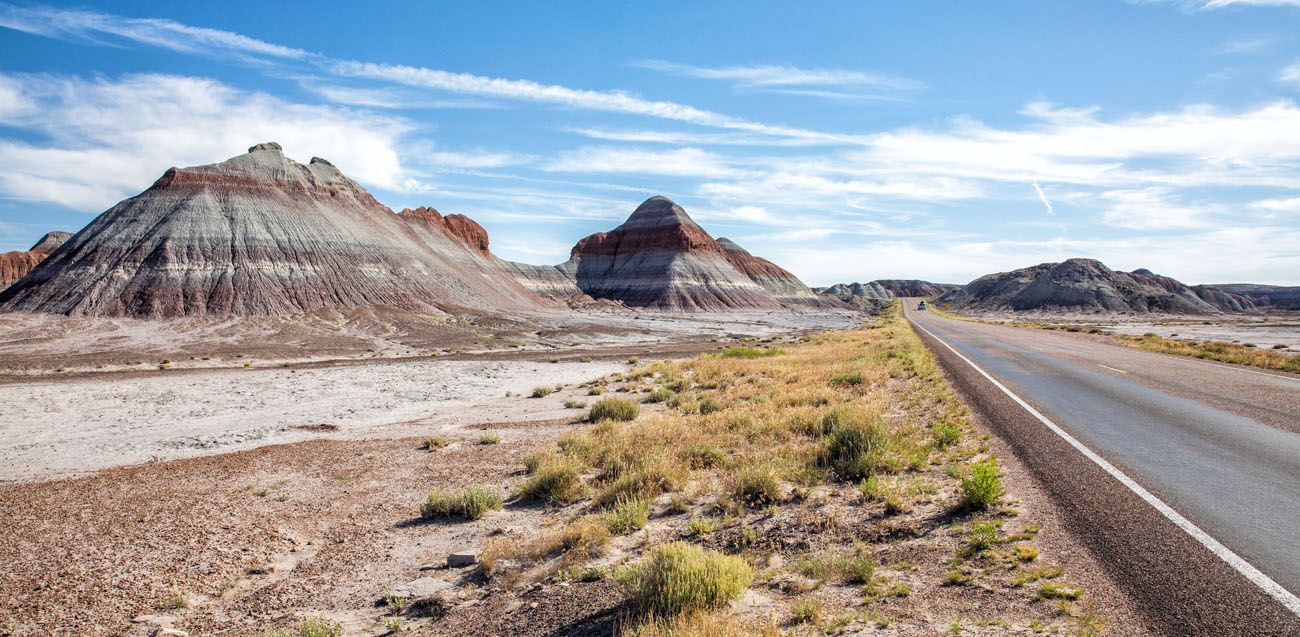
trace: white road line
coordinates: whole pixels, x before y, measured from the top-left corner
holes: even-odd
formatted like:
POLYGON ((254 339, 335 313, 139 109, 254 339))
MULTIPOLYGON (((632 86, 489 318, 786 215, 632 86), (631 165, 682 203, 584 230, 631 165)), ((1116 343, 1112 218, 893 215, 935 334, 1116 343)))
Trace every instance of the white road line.
POLYGON ((1127 374, 1130 372, 1112 367, 1106 365, 1098 364, 1098 366, 1109 370, 1123 374, 1127 374))
POLYGON ((1113 465, 1065 431, 968 358, 919 323, 912 323, 951 351, 1048 428, 1142 499, 1210 551, 1297 616, 1300 617, 1300 599, 1183 516, 1113 465))
POLYGON ((1044 349, 1033 345, 1028 345, 1029 348, 1039 351, 1045 351, 1044 349))

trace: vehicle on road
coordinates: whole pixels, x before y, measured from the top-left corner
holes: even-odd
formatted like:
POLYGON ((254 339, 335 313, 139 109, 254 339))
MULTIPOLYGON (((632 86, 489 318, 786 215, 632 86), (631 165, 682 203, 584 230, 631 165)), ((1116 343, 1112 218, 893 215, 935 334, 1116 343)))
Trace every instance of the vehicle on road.
POLYGON ((917 306, 917 310, 924 311, 927 309, 926 303, 925 301, 921 301, 917 306))

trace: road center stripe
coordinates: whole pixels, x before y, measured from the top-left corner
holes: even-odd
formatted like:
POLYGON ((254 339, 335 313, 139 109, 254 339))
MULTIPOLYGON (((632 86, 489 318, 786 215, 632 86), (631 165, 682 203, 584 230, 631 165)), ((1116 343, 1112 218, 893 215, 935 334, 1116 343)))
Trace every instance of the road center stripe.
POLYGON ((1203 546, 1293 613, 1300 618, 1300 599, 1189 520, 1081 442, 1050 420, 996 379, 931 331, 914 321, 910 322, 951 351, 1048 428, 1150 505, 1203 546))
POLYGON ((1130 372, 1112 367, 1106 365, 1098 364, 1098 366, 1109 370, 1123 374, 1127 374, 1130 372))

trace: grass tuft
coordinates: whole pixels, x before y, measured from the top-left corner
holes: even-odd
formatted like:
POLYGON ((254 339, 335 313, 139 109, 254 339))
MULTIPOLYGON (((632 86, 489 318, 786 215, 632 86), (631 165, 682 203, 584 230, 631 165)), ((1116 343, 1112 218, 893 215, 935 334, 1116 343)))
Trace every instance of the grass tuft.
POLYGON ((633 421, 639 414, 639 409, 637 405, 629 400, 618 398, 605 398, 596 402, 591 408, 587 418, 588 422, 598 422, 602 420, 627 421, 633 421))
POLYGON ((645 559, 638 564, 616 572, 615 579, 625 585, 647 610, 654 614, 670 616, 692 611, 717 609, 740 597, 752 582, 753 572, 744 560, 682 542, 674 542, 652 548, 645 559))

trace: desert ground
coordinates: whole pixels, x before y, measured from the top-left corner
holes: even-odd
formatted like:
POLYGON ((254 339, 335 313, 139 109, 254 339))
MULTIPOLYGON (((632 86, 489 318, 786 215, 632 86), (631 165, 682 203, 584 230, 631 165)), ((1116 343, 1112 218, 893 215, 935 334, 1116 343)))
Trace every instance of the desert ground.
MULTIPOLYGON (((170 628, 191 635, 262 635, 278 628, 298 631, 317 618, 347 634, 533 635, 652 634, 654 625, 613 574, 665 542, 683 538, 753 563, 756 583, 728 611, 692 621, 715 622, 718 634, 851 632, 885 635, 933 634, 937 626, 954 634, 1090 634, 1106 625, 1125 635, 1149 634, 1139 613, 1098 561, 1068 533, 1054 504, 973 415, 959 444, 889 479, 885 492, 906 494, 902 506, 864 499, 855 485, 802 475, 802 460, 768 458, 794 482, 763 509, 737 509, 725 486, 745 464, 688 469, 684 481, 651 498, 644 527, 581 550, 547 542, 611 511, 597 500, 535 502, 511 496, 503 509, 477 520, 424 518, 419 505, 432 490, 453 492, 480 484, 514 495, 530 482, 529 457, 600 427, 582 421, 597 391, 641 403, 643 414, 627 435, 645 435, 691 417, 708 429, 769 417, 766 405, 699 385, 681 406, 647 397, 677 375, 737 374, 736 379, 770 377, 773 388, 830 374, 829 365, 782 381, 759 362, 694 357, 732 345, 844 354, 813 326, 766 325, 749 337, 732 321, 718 338, 672 338, 699 327, 688 321, 645 340, 576 349, 528 347, 457 355, 283 363, 259 358, 250 369, 230 358, 227 366, 137 370, 54 372, 47 365, 68 363, 48 346, 0 385, 4 415, 0 512, 10 524, 0 543, 0 635, 153 635, 170 628), (954 512, 955 472, 985 454, 999 459, 1007 496, 987 515, 954 512), (841 572, 844 551, 869 557, 876 573, 861 581, 841 572), (688 416, 712 398, 740 411, 688 416), (967 546, 979 529, 993 529, 992 547, 973 551, 967 546), (470 565, 448 565, 457 552, 472 555, 470 565), (556 390, 533 398, 535 386, 556 390)), ((870 391, 831 384, 833 400, 869 401, 912 436, 928 436, 924 423, 950 403, 914 402, 915 383, 944 381, 872 363, 870 391)), ((765 454, 759 429, 719 445, 735 454, 765 454)), ((610 488, 598 475, 586 478, 595 490, 610 488)))

